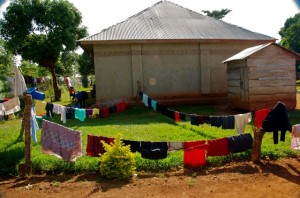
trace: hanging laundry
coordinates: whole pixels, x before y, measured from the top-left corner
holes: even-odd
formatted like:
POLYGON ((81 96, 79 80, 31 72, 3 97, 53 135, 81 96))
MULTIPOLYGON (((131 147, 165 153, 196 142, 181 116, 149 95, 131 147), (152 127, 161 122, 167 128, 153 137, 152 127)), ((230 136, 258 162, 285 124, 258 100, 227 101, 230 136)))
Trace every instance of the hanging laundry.
POLYGON ((296 124, 298 125, 294 125, 292 128, 291 146, 291 149, 296 150, 300 150, 300 124, 296 124))
POLYGON ((100 116, 101 118, 105 118, 109 116, 109 108, 105 107, 103 107, 102 109, 101 107, 100 116))
POLYGON ((273 132, 273 138, 274 144, 278 144, 278 131, 280 130, 281 132, 280 137, 280 141, 285 141, 285 134, 287 130, 291 132, 292 128, 289 119, 288 114, 286 108, 284 104, 280 102, 278 102, 276 106, 270 111, 264 120, 262 124, 262 127, 263 131, 268 132, 273 132))
POLYGON ((60 111, 60 105, 56 104, 53 104, 53 113, 60 114, 61 114, 60 111))
POLYGON ((33 141, 36 142, 37 142, 37 140, 36 133, 39 128, 36 118, 36 116, 34 106, 32 106, 31 111, 30 124, 31 122, 31 136, 33 141))
POLYGON ((76 108, 75 111, 75 118, 81 120, 79 121, 84 121, 86 117, 86 110, 84 109, 80 109, 76 108))
POLYGON ((183 142, 169 142, 167 143, 168 147, 168 151, 182 150, 184 147, 183 142))
POLYGON ((74 119, 75 117, 75 109, 72 107, 66 107, 66 118, 69 119, 74 119))
POLYGON ((117 108, 114 104, 113 106, 109 107, 109 113, 113 113, 117 112, 117 108))
POLYGON ((167 108, 163 108, 161 112, 164 116, 165 115, 170 118, 174 120, 175 120, 175 111, 167 108))
POLYGON ((90 117, 93 113, 93 110, 91 109, 86 109, 86 117, 90 117))
POLYGON ((182 112, 179 113, 180 119, 180 120, 185 121, 187 121, 186 116, 186 114, 182 112))
POLYGON ((152 107, 154 111, 157 111, 157 102, 156 101, 152 99, 151 104, 152 107))
POLYGON ((210 117, 211 116, 203 116, 203 122, 207 124, 211 124, 210 117))
POLYGON ((264 120, 268 114, 270 110, 271 109, 260 109, 262 110, 255 111, 254 125, 259 129, 260 129, 264 120))
POLYGON ((126 109, 126 103, 127 102, 123 101, 121 103, 121 111, 125 111, 126 109))
POLYGON ((176 111, 174 112, 175 116, 175 120, 176 122, 180 122, 180 115, 178 111, 176 111))
POLYGON ((4 108, 5 110, 5 114, 7 115, 15 113, 21 110, 20 105, 19 97, 15 97, 11 99, 10 100, 3 103, 4 108))
POLYGON ((148 106, 148 94, 147 96, 144 92, 142 96, 142 101, 147 108, 148 106))
POLYGON ((46 113, 46 107, 47 103, 44 101, 38 100, 37 99, 35 103, 35 107, 36 115, 37 115, 41 116, 46 113))
POLYGON ((233 153, 243 152, 249 149, 252 149, 253 140, 251 134, 249 133, 244 133, 246 134, 241 134, 237 136, 234 136, 228 137, 228 147, 230 152, 233 153))
POLYGON ((0 104, 0 116, 4 116, 5 114, 5 109, 2 101, 0 104))
POLYGON ((41 144, 43 153, 54 155, 58 157, 63 158, 64 161, 76 161, 76 157, 82 156, 82 145, 81 134, 79 131, 75 131, 58 124, 45 120, 43 120, 42 125, 41 144))
POLYGON ((228 116, 223 116, 221 117, 222 123, 222 129, 234 129, 235 127, 235 123, 234 116, 232 115, 228 116))
MULTIPOLYGON (((96 117, 100 115, 100 112, 99 108, 93 108, 93 116, 97 116, 96 117)), ((102 109, 101 108, 101 110, 102 110, 102 109)))
POLYGON ((229 154, 228 142, 228 138, 222 138, 218 139, 208 140, 207 145, 208 143, 207 152, 207 156, 225 156, 229 154))
POLYGON ((19 67, 15 65, 14 67, 15 69, 14 86, 14 95, 15 97, 19 96, 23 96, 23 93, 26 92, 27 89, 25 81, 23 75, 21 74, 20 67, 19 67))
POLYGON ((211 126, 220 127, 222 126, 222 116, 210 116, 211 126))
POLYGON ((148 107, 152 109, 153 109, 152 104, 152 99, 148 97, 148 107))
POLYGON ((191 125, 195 125, 199 126, 199 118, 198 117, 200 116, 193 114, 195 115, 191 115, 191 125))
POLYGON ((202 140, 200 141, 188 142, 184 142, 184 166, 187 167, 197 167, 206 165, 206 153, 207 143, 206 145, 204 140, 203 142, 202 140))
POLYGON ((130 145, 130 148, 131 152, 140 152, 141 144, 140 146, 141 142, 137 141, 126 140, 122 140, 122 141, 124 144, 125 145, 130 145))
POLYGON ((167 157, 167 155, 168 147, 166 142, 151 142, 147 141, 149 142, 141 142, 141 146, 140 153, 141 151, 141 156, 146 159, 163 159, 167 157))
POLYGON ((51 117, 55 116, 53 114, 53 106, 55 106, 51 103, 47 103, 45 109, 46 109, 46 113, 47 117, 53 118, 51 117))
POLYGON ((105 150, 101 141, 103 141, 108 144, 112 144, 114 142, 114 138, 103 137, 101 136, 88 135, 88 138, 86 150, 86 155, 90 156, 99 157, 99 155, 105 153, 105 150))
POLYGON ((66 115, 67 108, 66 107, 61 105, 60 107, 59 105, 59 111, 61 115, 61 121, 64 123, 66 123, 66 118, 67 120, 66 115))
POLYGON ((243 134, 246 126, 250 121, 251 123, 252 118, 252 114, 250 112, 248 113, 242 114, 238 114, 234 116, 235 122, 235 126, 238 134, 243 134))

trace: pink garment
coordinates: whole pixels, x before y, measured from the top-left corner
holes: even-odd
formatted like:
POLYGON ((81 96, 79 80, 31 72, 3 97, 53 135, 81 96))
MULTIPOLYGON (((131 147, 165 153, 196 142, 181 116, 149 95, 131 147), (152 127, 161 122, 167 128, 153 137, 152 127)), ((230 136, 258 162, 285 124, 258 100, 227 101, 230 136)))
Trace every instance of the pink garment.
POLYGON ((64 161, 76 161, 76 157, 82 156, 82 147, 81 134, 79 131, 75 131, 58 124, 45 120, 43 120, 42 125, 41 141, 42 149, 43 153, 44 153, 57 156, 63 158, 64 161))
POLYGON ((294 125, 292 128, 292 132, 291 145, 291 149, 298 150, 300 150, 300 124, 296 124, 298 125, 294 125))

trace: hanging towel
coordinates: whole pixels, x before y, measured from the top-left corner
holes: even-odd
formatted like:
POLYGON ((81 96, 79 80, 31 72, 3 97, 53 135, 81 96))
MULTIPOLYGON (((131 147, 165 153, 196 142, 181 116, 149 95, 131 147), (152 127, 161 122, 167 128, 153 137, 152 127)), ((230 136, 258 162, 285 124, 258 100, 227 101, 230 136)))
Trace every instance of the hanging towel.
POLYGON ((86 154, 89 156, 99 157, 99 155, 105 153, 105 150, 101 141, 103 141, 107 143, 108 144, 110 144, 114 142, 114 138, 103 137, 101 136, 88 135, 88 138, 86 150, 86 154))
POLYGON ((75 109, 72 107, 66 107, 66 118, 69 119, 74 119, 75 117, 75 109))
POLYGON ((66 123, 66 109, 68 109, 64 106, 60 105, 59 111, 61 115, 61 121, 64 123, 66 123))
POLYGON ((182 150, 184 147, 183 142, 169 142, 167 143, 168 147, 168 151, 182 150))
POLYGON ((81 120, 79 121, 84 121, 86 117, 86 110, 84 109, 75 108, 75 118, 81 120))
POLYGON ((125 111, 126 109, 126 103, 127 102, 123 101, 120 103, 121 111, 125 111))
POLYGON ((186 116, 186 114, 182 112, 179 113, 180 119, 180 120, 185 121, 187 121, 186 116))
POLYGON ((180 122, 180 113, 177 111, 175 111, 175 120, 176 122, 180 122))
POLYGON ((41 116, 46 113, 46 105, 47 103, 43 101, 39 100, 36 100, 35 104, 35 108, 36 114, 37 115, 41 116))
POLYGON ((280 141, 285 141, 285 134, 287 130, 291 132, 292 128, 289 119, 288 114, 286 108, 284 104, 280 102, 278 102, 276 106, 270 111, 264 120, 262 124, 262 127, 263 131, 268 132, 273 132, 273 140, 274 144, 278 144, 278 131, 280 130, 281 132, 280 137, 280 141))
POLYGON ((205 141, 197 141, 193 142, 184 142, 184 166, 191 167, 197 167, 206 165, 206 152, 207 144, 205 144, 205 141))
POLYGON ((148 97, 144 92, 142 96, 142 101, 147 108, 148 106, 148 97))
POLYGON ((86 117, 90 117, 93 113, 93 110, 91 109, 86 109, 86 117))
POLYGON ((19 67, 15 65, 15 67, 14 65, 15 69, 14 86, 14 95, 15 97, 20 96, 22 96, 24 92, 26 92, 27 89, 23 75, 21 74, 20 67, 19 67))
POLYGON ((254 125, 259 129, 260 129, 264 120, 268 114, 270 110, 271 109, 260 109, 262 110, 255 111, 254 125))
POLYGON ((234 116, 232 115, 228 116, 222 116, 221 121, 222 119, 222 129, 234 129, 235 127, 234 116))
POLYGON ((222 116, 210 116, 211 126, 220 127, 222 126, 222 116))
POLYGON ((298 123, 296 126, 295 124, 292 128, 291 146, 291 149, 296 150, 300 150, 300 126, 298 123))
POLYGON ((63 158, 64 161, 76 161, 76 157, 82 156, 82 150, 81 133, 78 131, 74 131, 61 125, 45 120, 43 120, 42 127, 41 141, 42 149, 43 153, 54 155, 58 157, 63 158))
POLYGON ((246 134, 241 134, 237 136, 234 136, 228 137, 228 142, 229 150, 232 154, 233 153, 243 152, 249 149, 252 149, 253 140, 251 134, 249 133, 244 133, 246 134))
POLYGON ((141 146, 140 153, 141 151, 141 156, 146 159, 163 159, 167 157, 167 155, 168 147, 166 142, 151 142, 147 141, 149 142, 141 142, 141 146))
POLYGON ((154 99, 153 101, 152 99, 151 104, 154 111, 157 111, 157 103, 154 99))
POLYGON ((195 125, 199 126, 199 120, 198 115, 191 115, 191 125, 195 125))
POLYGON ((152 109, 153 108, 152 105, 152 99, 148 97, 148 107, 152 109))
POLYGON ((105 118, 109 116, 109 108, 105 107, 103 107, 102 109, 101 107, 100 116, 101 118, 105 118))
MULTIPOLYGON (((61 108, 58 106, 61 106, 57 104, 53 104, 53 113, 60 114, 59 109, 61 108)), ((39 101, 39 100, 38 99, 38 101, 39 101)))
POLYGON ((95 116, 99 116, 100 113, 98 108, 93 108, 93 115, 95 116))
POLYGON ((5 111, 5 115, 7 115, 15 113, 21 110, 20 105, 19 97, 15 97, 11 99, 3 103, 3 104, 5 111))
POLYGON ((34 111, 34 106, 32 106, 31 111, 31 115, 30 119, 31 125, 31 136, 33 141, 36 142, 37 142, 37 140, 36 133, 39 128, 36 118, 35 109, 34 111))
POLYGON ((208 144, 207 152, 207 156, 225 156, 229 154, 228 142, 228 138, 222 138, 218 139, 208 140, 207 144, 208 144))
POLYGON ((252 114, 250 112, 248 113, 242 114, 238 114, 234 116, 235 122, 235 126, 238 134, 243 134, 246 126, 250 121, 251 123, 252 118, 252 114))
POLYGON ((113 106, 109 107, 109 113, 113 113, 117 112, 117 108, 114 104, 113 106))

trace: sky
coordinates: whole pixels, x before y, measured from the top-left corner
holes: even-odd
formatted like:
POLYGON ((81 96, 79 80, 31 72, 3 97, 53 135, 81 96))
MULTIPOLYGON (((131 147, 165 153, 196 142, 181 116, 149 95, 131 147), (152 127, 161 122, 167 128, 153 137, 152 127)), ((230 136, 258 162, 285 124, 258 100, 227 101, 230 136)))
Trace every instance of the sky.
MULTIPOLYGON (((280 40, 280 36, 278 33, 281 27, 283 27, 286 20, 290 17, 292 17, 300 11, 299 7, 296 2, 300 0, 219 0, 168 0, 181 6, 202 14, 202 10, 219 10, 227 8, 227 9, 233 10, 223 18, 223 21, 242 27, 251 31, 267 35, 280 40)), ((161 0, 69 0, 82 13, 82 24, 86 26, 90 35, 95 34, 111 26, 123 21, 160 1, 161 0)), ((0 0, 0 17, 2 17, 2 13, 6 8, 10 1, 8 0, 0 0)))

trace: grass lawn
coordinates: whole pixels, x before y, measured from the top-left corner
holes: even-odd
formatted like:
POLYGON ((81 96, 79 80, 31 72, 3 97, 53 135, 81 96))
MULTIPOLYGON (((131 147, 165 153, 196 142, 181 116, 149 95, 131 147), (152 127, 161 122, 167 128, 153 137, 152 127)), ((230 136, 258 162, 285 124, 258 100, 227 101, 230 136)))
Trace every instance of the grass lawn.
MULTIPOLYGON (((116 134, 121 133, 123 139, 141 141, 182 141, 207 140, 236 135, 236 130, 226 130, 205 124, 198 126, 191 125, 190 121, 177 123, 165 116, 159 113, 141 106, 130 107, 124 112, 111 114, 108 118, 88 118, 83 122, 76 119, 68 120, 66 124, 62 124, 60 120, 60 115, 56 115, 51 121, 61 124, 67 127, 81 131, 84 152, 87 144, 87 135, 90 134, 112 137, 116 136, 116 134)), ((76 163, 67 163, 53 156, 42 154, 40 142, 41 134, 41 129, 37 133, 38 142, 32 144, 32 161, 33 171, 37 173, 68 173, 95 172, 99 170, 98 157, 83 156, 77 159, 76 163)), ((17 175, 17 165, 24 162, 24 142, 18 142, 17 139, 20 132, 21 122, 20 118, 0 124, 0 175, 17 175)), ((163 171, 171 169, 183 167, 183 151, 170 152, 167 158, 162 160, 149 160, 141 158, 140 154, 136 152, 137 168, 138 171, 163 171)), ((272 133, 266 133, 263 140, 262 147, 262 158, 267 159, 276 159, 280 157, 295 156, 300 153, 290 149, 291 135, 287 132, 285 142, 281 142, 277 145, 273 145, 272 133)), ((233 160, 250 160, 251 156, 251 151, 247 151, 222 157, 207 157, 207 166, 217 166, 233 160)), ((218 110, 212 106, 183 106, 179 107, 172 107, 172 109, 181 111, 187 113, 196 113, 206 115, 218 115, 218 110)), ((291 124, 299 123, 300 115, 300 111, 296 110, 289 112, 291 124)), ((68 93, 64 90, 60 104, 66 105, 70 104, 68 93)), ((253 137, 252 127, 252 123, 247 125, 245 132, 250 132, 253 137)))

